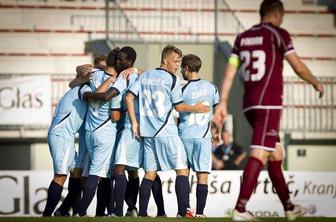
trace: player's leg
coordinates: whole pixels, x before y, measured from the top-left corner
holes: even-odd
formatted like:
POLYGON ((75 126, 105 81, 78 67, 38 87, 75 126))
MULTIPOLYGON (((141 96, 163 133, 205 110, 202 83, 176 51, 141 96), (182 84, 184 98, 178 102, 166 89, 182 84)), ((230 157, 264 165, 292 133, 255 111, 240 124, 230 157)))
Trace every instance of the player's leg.
POLYGON ((81 181, 81 175, 82 169, 77 167, 70 173, 70 177, 68 183, 68 193, 64 200, 63 201, 60 207, 55 211, 54 216, 70 216, 69 212, 70 208, 74 206, 75 202, 80 196, 81 190, 82 190, 81 181))
POLYGON ((87 151, 87 149, 85 141, 85 131, 84 124, 83 124, 79 131, 79 148, 75 156, 75 167, 72 172, 71 170, 68 186, 68 193, 61 205, 55 212, 54 215, 57 216, 70 216, 69 211, 74 206, 76 201, 80 199, 80 195, 82 190, 82 180, 81 176, 83 171, 83 168, 86 163, 89 159, 87 151))
POLYGON ((142 151, 140 144, 134 137, 132 131, 130 127, 125 127, 120 135, 120 139, 116 147, 115 156, 115 188, 116 210, 116 216, 122 216, 123 212, 123 204, 125 199, 128 206, 128 214, 137 214, 137 211, 135 207, 137 197, 133 197, 136 195, 137 196, 139 187, 139 179, 137 174, 137 170, 140 166, 139 160, 142 162, 142 153, 140 153, 140 149, 142 151), (129 176, 130 182, 127 181, 125 174, 125 169, 132 169, 128 171, 130 175, 129 176), (129 193, 126 199, 126 193, 129 193))
POLYGON ((159 169, 157 157, 156 155, 154 139, 153 138, 145 137, 147 138, 143 138, 143 147, 144 151, 143 156, 143 165, 145 172, 145 174, 140 186, 139 191, 139 216, 142 217, 148 216, 147 213, 148 204, 150 196, 152 186, 153 182, 155 179, 157 174, 157 170, 159 169))
POLYGON ((212 156, 211 143, 211 138, 201 138, 197 139, 193 139, 193 149, 191 158, 192 158, 191 162, 192 162, 191 168, 196 172, 197 179, 196 196, 196 217, 205 217, 204 210, 208 193, 208 174, 211 173, 212 156))
POLYGON ((278 196, 281 201, 284 208, 285 213, 289 221, 295 220, 296 218, 305 214, 305 210, 301 207, 298 205, 294 205, 291 201, 290 199, 288 187, 285 180, 281 166, 282 166, 282 162, 284 157, 284 151, 281 143, 276 143, 276 148, 274 152, 273 151, 268 162, 268 170, 269 176, 276 191, 278 196))
POLYGON ((109 171, 111 162, 112 152, 114 146, 115 138, 115 132, 104 131, 104 127, 102 130, 98 130, 94 132, 86 132, 86 142, 88 147, 88 151, 91 161, 90 169, 89 174, 83 187, 83 195, 81 199, 75 207, 76 212, 78 212, 79 216, 86 216, 86 211, 92 201, 96 191, 98 183, 100 177, 106 178, 111 176, 109 171))
POLYGON ((53 179, 49 186, 48 190, 48 194, 47 201, 44 211, 42 215, 45 216, 51 216, 55 209, 57 205, 61 198, 61 194, 63 190, 63 186, 66 180, 67 176, 68 175, 59 175, 55 174, 53 179))
POLYGON ((74 166, 75 154, 74 144, 74 140, 70 140, 54 135, 48 135, 48 142, 49 148, 53 161, 54 177, 49 186, 48 190, 48 194, 47 201, 43 214, 43 216, 51 216, 61 198, 61 194, 63 189, 63 186, 67 177, 67 175, 74 166))
POLYGON ((162 183, 160 178, 158 174, 157 175, 154 181, 153 180, 152 191, 153 197, 157 207, 157 216, 160 217, 165 217, 166 215, 164 205, 162 189, 162 183))
POLYGON ((116 206, 115 209, 115 214, 120 217, 124 216, 123 215, 123 208, 125 196, 126 189, 127 183, 127 179, 125 173, 125 165, 117 164, 114 169, 115 179, 115 183, 114 194, 116 206))
POLYGON ((157 173, 157 171, 145 171, 145 174, 140 186, 139 191, 139 215, 140 217, 144 217, 148 216, 147 212, 149 200, 150 198, 151 190, 154 179, 155 180, 157 173))
POLYGON ((197 177, 196 198, 196 217, 204 217, 204 210, 208 193, 208 172, 198 172, 196 173, 197 177))
POLYGON ((275 135, 267 136, 270 130, 269 127, 269 123, 272 119, 269 110, 250 110, 245 113, 247 118, 253 129, 253 133, 251 147, 252 149, 243 173, 243 179, 240 191, 233 215, 233 220, 256 220, 254 216, 250 212, 246 211, 246 205, 251 196, 254 189, 257 184, 259 174, 265 164, 268 160, 271 150, 273 152, 277 134, 275 135))
POLYGON ((97 192, 96 197, 97 195, 96 213, 95 216, 105 216, 106 214, 106 209, 108 206, 110 200, 111 186, 111 178, 100 178, 97 188, 97 192))
POLYGON ((187 169, 176 169, 175 191, 176 193, 178 205, 178 210, 177 214, 182 217, 186 216, 188 207, 189 207, 189 199, 190 187, 188 175, 189 175, 189 170, 187 169))
POLYGON ((184 217, 186 216, 189 217, 193 216, 189 214, 187 216, 187 213, 189 205, 189 196, 190 192, 189 175, 188 163, 186 151, 184 146, 180 138, 181 137, 170 137, 167 142, 173 149, 169 151, 175 151, 176 153, 172 152, 168 155, 173 158, 175 153, 176 162, 175 167, 176 175, 177 173, 175 184, 175 188, 178 204, 178 215, 184 217))
POLYGON ((139 190, 139 181, 138 170, 136 169, 129 169, 128 172, 128 179, 125 196, 125 201, 128 206, 127 213, 126 211, 126 216, 130 216, 137 217, 138 213, 136 206, 139 190))

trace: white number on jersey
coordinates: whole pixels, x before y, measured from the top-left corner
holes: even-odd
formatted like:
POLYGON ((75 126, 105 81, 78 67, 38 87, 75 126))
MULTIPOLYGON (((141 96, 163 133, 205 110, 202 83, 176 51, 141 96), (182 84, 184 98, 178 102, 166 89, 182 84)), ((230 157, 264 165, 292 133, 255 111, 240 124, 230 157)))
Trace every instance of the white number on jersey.
POLYGON ((149 90, 145 90, 143 91, 144 99, 144 112, 140 112, 142 113, 146 114, 145 115, 150 117, 153 116, 153 111, 156 112, 157 116, 161 118, 162 117, 163 117, 165 109, 164 108, 165 97, 163 93, 159 91, 154 91, 152 95, 149 90), (152 100, 154 101, 156 109, 152 111, 150 104, 152 100))
MULTIPOLYGON (((192 125, 196 124, 200 126, 208 124, 209 120, 209 114, 207 113, 191 113, 189 114, 188 125, 192 125)), ((203 102, 204 105, 209 105, 207 106, 211 105, 206 101, 203 102)), ((192 104, 190 105, 194 105, 196 104, 192 104)))
POLYGON ((241 60, 244 61, 241 67, 243 69, 244 81, 258 81, 262 79, 265 74, 265 69, 266 55, 264 51, 262 50, 256 50, 252 51, 252 57, 250 51, 241 51, 240 54, 241 60), (258 71, 255 73, 250 73, 250 70, 247 69, 251 62, 251 60, 256 60, 252 62, 252 68, 256 70, 258 71))

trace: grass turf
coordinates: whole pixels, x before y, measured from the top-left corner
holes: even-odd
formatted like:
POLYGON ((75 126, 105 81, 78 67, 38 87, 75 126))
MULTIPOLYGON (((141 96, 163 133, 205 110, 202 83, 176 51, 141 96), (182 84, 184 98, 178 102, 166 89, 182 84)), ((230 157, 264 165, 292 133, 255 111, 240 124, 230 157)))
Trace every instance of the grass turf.
MULTIPOLYGON (((231 218, 196 218, 192 219, 184 218, 132 218, 128 217, 124 218, 112 218, 104 217, 106 218, 98 217, 85 217, 81 218, 71 217, 67 218, 51 217, 47 218, 37 217, 0 217, 0 222, 43 222, 41 221, 54 222, 68 221, 75 222, 112 222, 110 221, 117 222, 155 222, 191 222, 191 220, 195 220, 201 222, 232 222, 231 218)), ((306 218, 300 218, 295 221, 297 222, 336 222, 336 218, 314 217, 306 218)), ((257 218, 262 222, 283 222, 288 221, 284 218, 257 218)))

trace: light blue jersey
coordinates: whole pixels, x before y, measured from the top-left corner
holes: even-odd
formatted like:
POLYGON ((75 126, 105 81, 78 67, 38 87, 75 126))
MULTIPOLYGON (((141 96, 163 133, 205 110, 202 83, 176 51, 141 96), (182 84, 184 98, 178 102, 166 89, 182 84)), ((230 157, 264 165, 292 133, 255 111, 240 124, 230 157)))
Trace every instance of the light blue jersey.
MULTIPOLYGON (((127 166, 128 169, 136 169, 140 167, 142 163, 143 157, 143 150, 141 145, 140 147, 140 142, 134 137, 132 131, 129 116, 127 115, 125 101, 126 92, 130 87, 137 79, 138 75, 134 73, 129 78, 129 80, 124 79, 123 77, 119 77, 115 83, 113 87, 118 91, 120 91, 120 95, 122 95, 121 100, 120 100, 123 113, 125 117, 123 128, 120 134, 120 137, 116 145, 115 154, 115 164, 127 166)), ((138 100, 137 97, 134 101, 134 106, 137 119, 139 120, 138 115, 138 100)))
MULTIPOLYGON (((119 100, 121 108, 125 118, 123 122, 124 126, 125 127, 129 127, 131 126, 129 116, 127 115, 126 108, 125 99, 126 93, 125 93, 133 84, 136 80, 137 80, 138 76, 136 73, 132 73, 129 77, 129 79, 125 79, 124 77, 120 76, 114 84, 112 88, 113 88, 120 93, 117 99, 119 100)), ((136 98, 134 101, 135 105, 134 103, 135 112, 137 119, 139 119, 138 116, 139 116, 138 101, 136 98)))
POLYGON ((59 101, 54 113, 53 119, 48 131, 48 134, 51 134, 63 137, 64 138, 73 140, 77 132, 80 128, 84 120, 87 113, 88 106, 86 101, 80 99, 80 94, 85 91, 85 86, 81 85, 67 91, 63 97, 59 101))
MULTIPOLYGON (((183 112, 179 113, 180 122, 179 127, 179 134, 181 138, 211 138, 210 127, 210 122, 212 115, 212 109, 207 113, 191 113, 183 112)), ((191 80, 182 88, 183 100, 185 104, 193 105, 199 102, 203 102, 211 107, 213 107, 218 104, 219 100, 219 96, 217 88, 215 85, 208 81, 199 79, 191 80)))
POLYGON ((79 130, 83 124, 87 111, 88 107, 86 101, 80 99, 80 95, 85 87, 81 85, 67 91, 63 97, 60 100, 57 106, 50 126, 48 132, 48 143, 53 162, 54 173, 57 174, 67 175, 71 169, 75 168, 75 161, 77 155, 75 149, 75 135, 79 130))
POLYGON ((182 93, 179 78, 163 69, 157 68, 143 73, 134 84, 130 87, 129 91, 135 95, 133 96, 139 96, 140 123, 140 135, 143 137, 161 137, 176 136, 179 134, 173 118, 172 112, 173 106, 182 102, 182 93))
MULTIPOLYGON (((85 141, 87 146, 88 154, 90 158, 90 166, 89 164, 88 175, 95 175, 101 177, 107 177, 111 176, 110 170, 113 165, 113 160, 112 155, 115 142, 116 138, 116 122, 111 122, 111 110, 120 109, 120 104, 115 97, 108 101, 103 101, 99 100, 95 101, 89 101, 89 106, 86 121, 85 130, 86 128, 85 141)), ((98 87, 108 78, 111 77, 109 73, 102 71, 98 70, 93 74, 93 78, 90 83, 90 87, 88 87, 88 91, 92 91, 95 92, 98 87)), ((85 168, 85 172, 88 170, 85 168)))
MULTIPOLYGON (((120 104, 116 98, 114 98, 110 101, 105 101, 99 100, 89 101, 88 106, 88 113, 87 113, 85 129, 92 132, 98 129, 103 126, 106 128, 115 128, 117 123, 112 122, 110 118, 110 114, 111 114, 110 110, 120 109, 120 104)), ((96 92, 96 90, 105 80, 111 76, 109 73, 100 70, 96 70, 93 75, 93 79, 90 82, 90 87, 86 87, 86 91, 96 92)))

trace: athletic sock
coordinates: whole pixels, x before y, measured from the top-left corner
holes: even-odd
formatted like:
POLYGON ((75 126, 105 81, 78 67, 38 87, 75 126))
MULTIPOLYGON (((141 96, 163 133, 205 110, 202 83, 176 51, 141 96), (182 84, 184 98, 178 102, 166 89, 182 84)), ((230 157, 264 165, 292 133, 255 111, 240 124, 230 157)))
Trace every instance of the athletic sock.
POLYGON ((123 215, 123 208, 125 196, 126 188, 127 184, 127 180, 125 175, 124 174, 122 175, 116 175, 115 178, 115 185, 114 194, 116 206, 115 209, 115 214, 118 216, 122 217, 123 215))
POLYGON ((153 182, 152 189, 152 191, 155 202, 157 206, 157 216, 162 216, 166 215, 164 207, 164 204, 162 190, 162 183, 160 178, 158 174, 153 182))
POLYGON ((128 183, 127 181, 127 186, 125 196, 125 202, 126 202, 128 206, 128 210, 132 210, 136 208, 137 197, 139 192, 139 177, 135 177, 137 178, 129 178, 128 183))
POLYGON ((283 205, 285 211, 292 210, 294 209, 294 206, 291 201, 289 195, 289 191, 285 181, 281 167, 282 161, 269 161, 268 164, 268 170, 269 176, 276 191, 283 205))
POLYGON ((178 213, 180 216, 184 216, 186 213, 189 203, 189 191, 190 187, 188 177, 186 176, 177 176, 176 178, 175 185, 175 189, 177 198, 178 206, 178 213))
POLYGON ((108 206, 110 198, 111 187, 110 185, 111 183, 111 179, 109 178, 100 178, 98 185, 97 192, 97 197, 96 212, 96 216, 105 216, 105 211, 108 206))
POLYGON ((144 178, 143 179, 140 186, 139 193, 139 216, 147 216, 147 212, 148 204, 150 197, 151 189, 153 182, 154 181, 144 178))
POLYGON ((86 215, 87 208, 88 208, 93 199, 97 188, 99 177, 95 175, 89 175, 88 178, 87 178, 83 188, 83 196, 75 207, 75 211, 80 215, 78 216, 82 216, 86 215))
POLYGON ((48 194, 47 201, 43 214, 43 216, 51 216, 55 209, 57 205, 61 198, 61 195, 63 188, 64 187, 52 181, 49 186, 48 190, 48 194))
POLYGON ((243 174, 243 179, 238 199, 236 205, 235 209, 239 211, 240 212, 245 212, 246 210, 246 205, 248 201, 251 196, 254 189, 257 183, 259 174, 263 167, 263 166, 262 162, 258 159, 254 157, 249 157, 248 161, 245 167, 243 174))
POLYGON ((208 193, 208 185, 206 184, 197 184, 196 191, 196 197, 197 201, 196 208, 196 214, 204 215, 203 214, 206 203, 206 201, 208 193))

